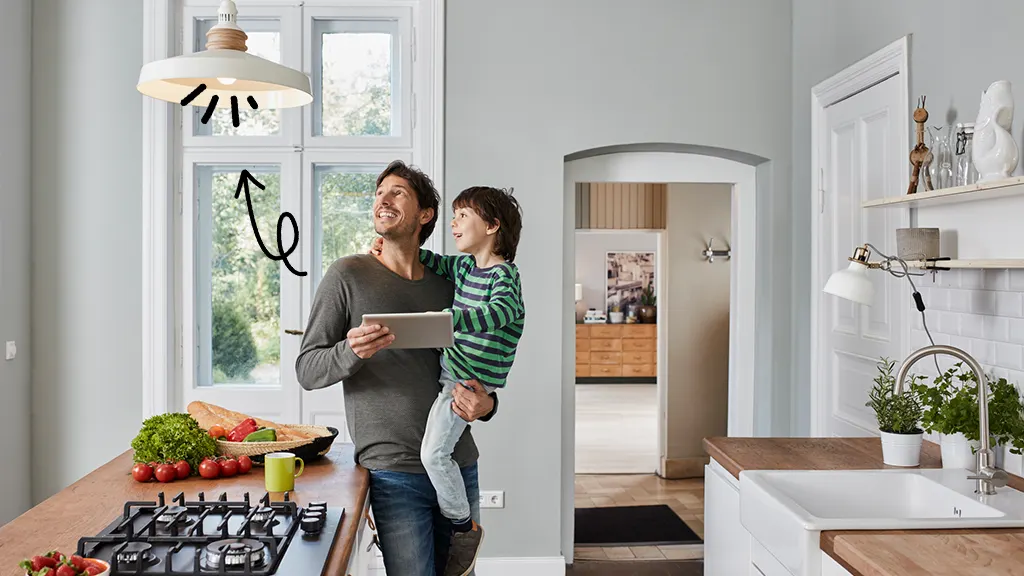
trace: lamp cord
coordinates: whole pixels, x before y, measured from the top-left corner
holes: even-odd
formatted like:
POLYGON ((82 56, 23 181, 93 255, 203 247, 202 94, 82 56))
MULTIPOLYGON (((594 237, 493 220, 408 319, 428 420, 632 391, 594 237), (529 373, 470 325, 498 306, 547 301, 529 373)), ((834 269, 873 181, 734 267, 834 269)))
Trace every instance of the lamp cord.
MULTIPOLYGON (((872 244, 868 243, 866 245, 873 249, 877 254, 885 259, 884 263, 880 265, 880 269, 884 270, 897 278, 905 277, 911 286, 916 306, 921 315, 922 325, 930 343, 934 346, 935 344, 927 324, 923 300, 914 283, 911 277, 912 275, 906 261, 901 258, 887 255, 882 252, 872 244), (900 264, 903 270, 901 271, 892 269, 892 262, 896 262, 900 264)), ((941 376, 942 372, 938 364, 936 355, 931 355, 935 364, 937 375, 941 376)))

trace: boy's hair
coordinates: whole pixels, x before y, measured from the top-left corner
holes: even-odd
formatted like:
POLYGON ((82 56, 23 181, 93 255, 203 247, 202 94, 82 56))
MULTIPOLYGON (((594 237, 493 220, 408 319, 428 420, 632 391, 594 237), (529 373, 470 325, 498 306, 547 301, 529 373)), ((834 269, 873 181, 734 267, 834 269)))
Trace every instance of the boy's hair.
POLYGON ((512 189, 507 190, 484 186, 475 186, 463 190, 454 200, 452 204, 453 211, 463 207, 473 209, 486 223, 499 225, 495 240, 494 253, 502 257, 508 262, 513 262, 515 257, 522 227, 522 217, 521 208, 518 202, 512 195, 512 189))
POLYGON ((431 220, 422 226, 419 236, 419 243, 421 247, 432 233, 439 216, 439 207, 440 197, 430 177, 417 168, 409 166, 400 160, 394 160, 377 177, 376 184, 378 188, 387 176, 392 175, 405 179, 409 184, 416 196, 420 209, 433 208, 433 216, 431 220))

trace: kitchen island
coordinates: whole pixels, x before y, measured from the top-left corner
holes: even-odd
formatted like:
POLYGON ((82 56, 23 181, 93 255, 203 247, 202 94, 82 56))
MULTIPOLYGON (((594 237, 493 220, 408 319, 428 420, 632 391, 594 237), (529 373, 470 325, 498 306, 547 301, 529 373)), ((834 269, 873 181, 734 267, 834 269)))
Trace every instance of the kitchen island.
MULTIPOLYGON (((866 470, 890 468, 882 463, 880 438, 869 438, 706 438, 703 447, 712 460, 706 471, 705 492, 705 571, 710 576, 745 574, 753 563, 767 576, 789 574, 745 529, 740 520, 738 485, 743 470, 866 470)), ((823 531, 820 536, 822 559, 821 576, 992 576, 1024 573, 1024 529, 951 529, 947 530, 890 530, 823 531)), ((921 456, 921 468, 941 468, 940 447, 925 440, 921 456)), ((1010 474, 1009 485, 1001 490, 1024 490, 1024 478, 1010 474)))
MULTIPOLYGON (((131 501, 156 501, 159 493, 163 491, 168 501, 180 492, 193 501, 201 491, 212 501, 225 492, 229 500, 240 500, 247 491, 254 502, 266 494, 262 467, 254 466, 249 473, 228 478, 206 479, 196 476, 167 483, 152 482, 138 483, 132 477, 132 451, 128 450, 0 528, 0 576, 24 576, 17 564, 24 559, 56 548, 67 555, 75 552, 79 538, 97 535, 122 513, 125 503, 131 501)), ((350 444, 335 443, 330 453, 317 461, 308 463, 289 496, 290 500, 300 505, 322 500, 335 510, 345 509, 322 575, 363 575, 366 569, 366 546, 373 540, 372 522, 368 523, 369 472, 354 463, 354 447, 350 444)), ((271 502, 283 501, 283 493, 270 493, 271 502)))

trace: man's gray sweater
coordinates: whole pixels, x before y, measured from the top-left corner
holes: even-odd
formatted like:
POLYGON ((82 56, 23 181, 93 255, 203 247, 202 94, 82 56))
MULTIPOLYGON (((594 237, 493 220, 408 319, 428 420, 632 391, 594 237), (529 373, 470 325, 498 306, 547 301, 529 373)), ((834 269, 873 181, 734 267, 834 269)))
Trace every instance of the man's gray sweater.
MULTIPOLYGON (((439 392, 440 352, 430 349, 379 350, 369 359, 360 359, 347 344, 347 331, 360 325, 364 314, 439 311, 452 305, 454 284, 426 270, 422 279, 414 281, 399 276, 371 255, 354 255, 339 259, 330 266, 320 283, 311 307, 310 315, 296 363, 298 381, 305 390, 315 390, 338 384, 343 387, 347 425, 355 446, 357 462, 366 468, 418 473, 426 473, 420 461, 420 448, 429 411, 439 392)), ((473 464, 479 455, 468 426, 453 452, 459 466, 473 464)))

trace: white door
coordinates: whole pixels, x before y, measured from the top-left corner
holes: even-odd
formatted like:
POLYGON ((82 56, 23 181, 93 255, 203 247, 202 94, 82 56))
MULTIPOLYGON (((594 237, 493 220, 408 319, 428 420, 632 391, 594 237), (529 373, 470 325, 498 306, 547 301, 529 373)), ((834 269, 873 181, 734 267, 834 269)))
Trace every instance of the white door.
POLYGON ((905 306, 912 298, 907 282, 874 269, 869 274, 876 290, 874 305, 869 307, 824 294, 821 289, 831 272, 846 268, 855 247, 869 242, 888 255, 896 254, 894 230, 909 224, 906 210, 861 209, 862 201, 901 194, 909 151, 902 149, 902 131, 910 129, 899 120, 906 102, 902 101, 901 77, 897 75, 827 107, 818 140, 823 192, 815 241, 819 272, 813 297, 818 298, 818 370, 812 377, 812 386, 817 387, 818 436, 877 436, 877 423, 873 412, 865 404, 881 357, 889 357, 898 364, 901 360, 905 306))

